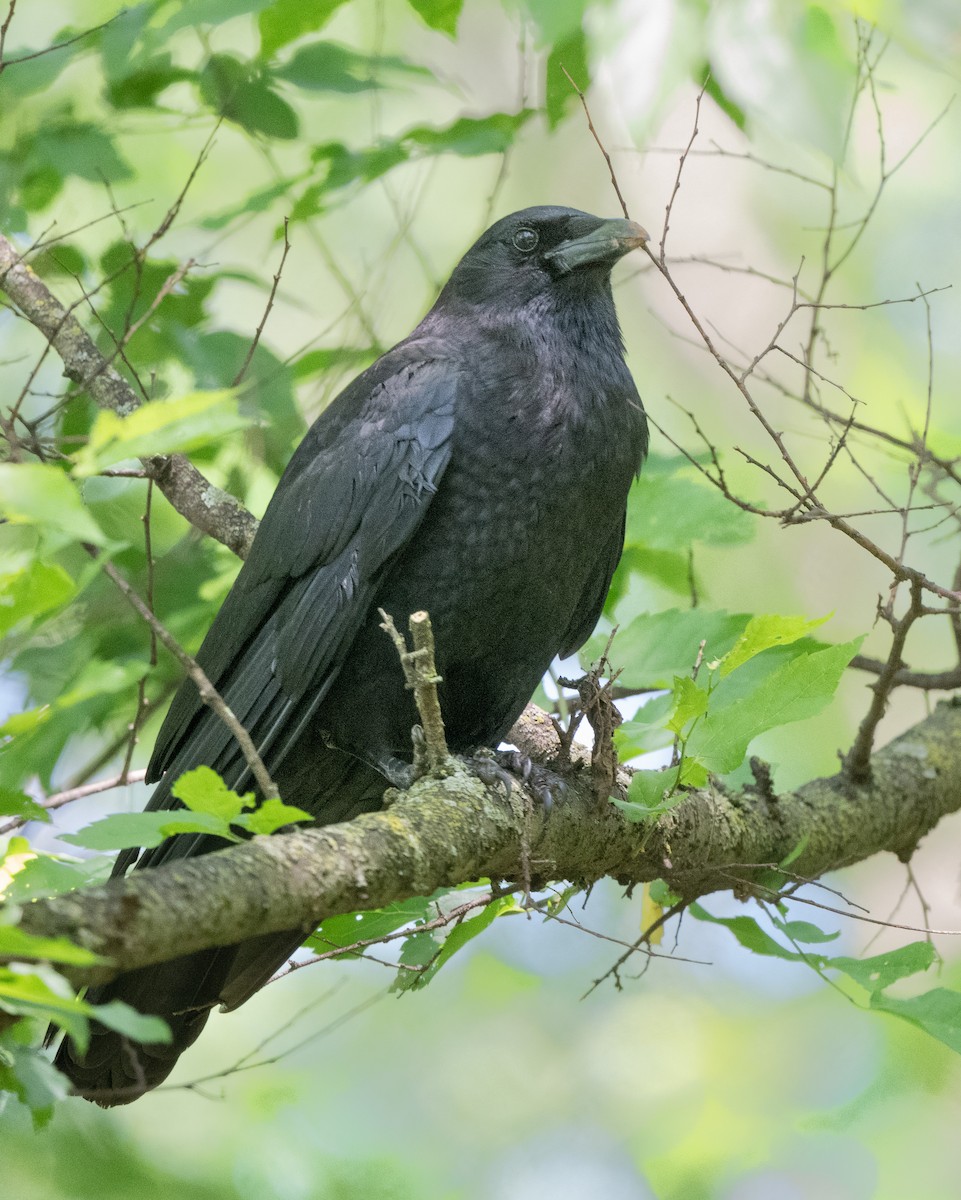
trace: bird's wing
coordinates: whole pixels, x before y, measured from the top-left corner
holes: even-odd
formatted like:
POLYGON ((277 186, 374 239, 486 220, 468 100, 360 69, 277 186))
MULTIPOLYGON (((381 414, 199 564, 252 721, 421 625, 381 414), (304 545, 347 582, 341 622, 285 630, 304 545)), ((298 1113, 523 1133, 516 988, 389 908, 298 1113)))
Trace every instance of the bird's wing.
MULTIPOLYGON (((403 343, 353 382, 309 431, 282 479, 264 517, 247 561, 198 652, 198 661, 270 765, 276 765, 332 683, 386 568, 417 530, 450 457, 457 382, 455 365, 403 343)), ((193 682, 182 684, 159 734, 148 771, 151 782, 203 762, 216 768, 228 758, 237 759, 233 738, 219 718, 203 704, 193 682)), ((168 807, 167 788, 158 788, 151 807, 168 807)), ((247 781, 237 776, 231 786, 247 781)))

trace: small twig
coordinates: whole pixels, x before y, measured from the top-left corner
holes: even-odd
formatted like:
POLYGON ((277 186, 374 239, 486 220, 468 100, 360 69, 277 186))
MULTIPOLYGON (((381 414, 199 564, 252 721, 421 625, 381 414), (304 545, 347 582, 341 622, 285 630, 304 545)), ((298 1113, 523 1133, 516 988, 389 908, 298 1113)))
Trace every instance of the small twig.
POLYGON ((674 204, 681 185, 682 176, 687 159, 699 132, 700 107, 707 87, 708 80, 706 78, 695 100, 695 113, 693 127, 687 144, 679 157, 678 166, 672 190, 665 209, 665 216, 658 253, 658 257, 655 261, 652 253, 648 250, 649 255, 662 272, 666 273, 666 243, 674 204))
POLYGON ((2 60, 2 53, 3 43, 14 12, 16 0, 11 0, 6 20, 0 30, 0 74, 8 67, 21 63, 31 61, 63 49, 96 33, 107 27, 124 14, 127 10, 123 9, 99 25, 88 29, 73 37, 59 43, 14 59, 2 60))
POLYGON ((414 649, 409 651, 403 636, 397 629, 392 617, 382 609, 377 609, 381 619, 381 627, 391 638, 398 653, 408 689, 413 690, 415 702, 422 724, 428 769, 433 772, 443 769, 449 758, 437 687, 442 680, 436 671, 433 634, 429 614, 425 611, 418 611, 410 616, 409 623, 414 649))
MULTIPOLYGON (((892 687, 909 687, 926 691, 961 689, 961 665, 942 672, 919 672, 903 668, 894 672, 892 687)), ((889 664, 882 660, 856 654, 850 663, 850 667, 868 672, 879 676, 888 669, 889 664)))
MULTIPOLYGON (((102 568, 164 645, 182 665, 198 689, 201 700, 217 714, 233 735, 264 799, 276 798, 279 794, 248 732, 229 707, 200 666, 178 643, 131 586, 110 563, 104 563, 102 568)), ((87 548, 95 558, 97 552, 92 548, 87 548)))
MULTIPOLYGON (((142 782, 146 774, 145 770, 128 771, 128 772, 103 780, 55 793, 39 802, 46 811, 54 810, 73 801, 119 787, 142 782)), ((0 836, 26 824, 34 818, 27 816, 12 818, 0 826, 0 836)))
POLYGON ((238 387, 242 381, 247 371, 258 346, 269 315, 272 309, 290 247, 288 236, 288 218, 284 216, 283 231, 283 249, 277 272, 274 274, 271 288, 262 317, 239 370, 231 383, 231 387, 238 387))
POLYGON ((611 159, 594 126, 589 108, 584 93, 575 82, 565 67, 561 64, 561 70, 578 96, 584 111, 590 131, 608 166, 610 178, 625 218, 630 219, 628 208, 618 183, 611 159))

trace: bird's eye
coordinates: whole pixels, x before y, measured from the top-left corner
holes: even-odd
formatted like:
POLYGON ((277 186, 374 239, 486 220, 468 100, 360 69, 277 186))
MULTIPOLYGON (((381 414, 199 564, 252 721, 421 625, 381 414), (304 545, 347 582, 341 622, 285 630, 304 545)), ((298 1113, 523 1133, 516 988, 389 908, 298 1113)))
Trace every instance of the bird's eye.
POLYGON ((532 252, 538 244, 539 239, 537 234, 532 228, 520 228, 513 236, 513 244, 520 252, 527 253, 532 252))

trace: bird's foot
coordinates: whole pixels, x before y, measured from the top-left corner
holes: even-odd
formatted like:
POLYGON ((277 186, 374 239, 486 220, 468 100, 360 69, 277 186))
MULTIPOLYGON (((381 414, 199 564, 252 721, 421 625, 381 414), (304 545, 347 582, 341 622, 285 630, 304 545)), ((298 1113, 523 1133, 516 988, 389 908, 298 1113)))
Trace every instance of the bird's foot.
POLYGON ((401 791, 407 791, 424 772, 415 765, 393 756, 386 756, 378 760, 376 765, 378 770, 387 780, 391 787, 401 791))
POLYGON ((547 768, 533 763, 528 756, 516 750, 503 750, 493 751, 482 749, 470 756, 468 762, 481 780, 487 785, 493 787, 499 784, 504 787, 505 795, 509 796, 514 782, 526 784, 535 799, 546 811, 550 811, 555 801, 563 801, 567 792, 567 785, 561 777, 547 768))

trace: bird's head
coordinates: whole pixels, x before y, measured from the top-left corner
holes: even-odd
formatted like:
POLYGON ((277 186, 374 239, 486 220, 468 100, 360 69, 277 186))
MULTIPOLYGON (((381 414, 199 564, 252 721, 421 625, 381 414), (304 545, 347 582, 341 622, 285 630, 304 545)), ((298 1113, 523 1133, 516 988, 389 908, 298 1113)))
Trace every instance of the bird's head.
POLYGON ((606 287, 612 267, 624 254, 645 244, 649 237, 639 224, 626 219, 604 219, 567 207, 539 206, 515 212, 492 225, 465 254, 442 293, 442 301, 484 306, 495 300, 500 309, 521 307, 545 293, 556 293, 559 297, 606 287))

